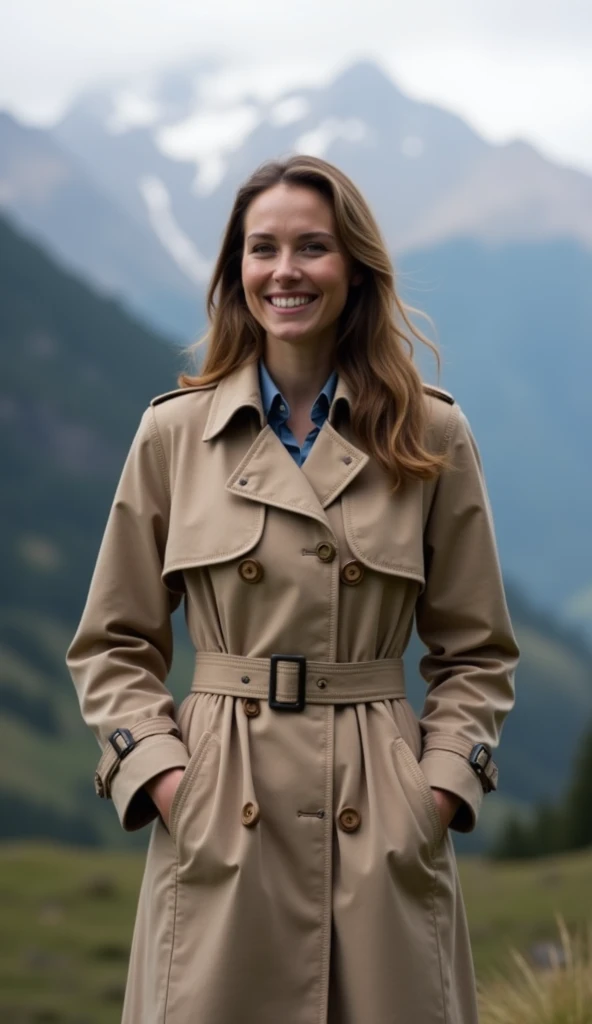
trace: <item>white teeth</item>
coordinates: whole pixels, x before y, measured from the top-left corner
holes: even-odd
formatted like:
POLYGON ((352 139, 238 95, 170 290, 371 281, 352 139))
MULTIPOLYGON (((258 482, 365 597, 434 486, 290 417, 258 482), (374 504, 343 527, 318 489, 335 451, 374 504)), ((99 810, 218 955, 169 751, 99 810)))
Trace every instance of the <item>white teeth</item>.
POLYGON ((271 304, 276 307, 283 308, 290 308, 303 305, 308 304, 312 301, 314 297, 308 296, 299 296, 292 298, 271 297, 271 304))

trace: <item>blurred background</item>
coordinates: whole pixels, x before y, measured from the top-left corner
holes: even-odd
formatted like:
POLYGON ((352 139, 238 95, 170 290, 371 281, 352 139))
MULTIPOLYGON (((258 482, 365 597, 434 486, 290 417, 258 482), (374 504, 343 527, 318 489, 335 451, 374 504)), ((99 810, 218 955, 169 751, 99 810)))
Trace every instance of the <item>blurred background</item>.
MULTIPOLYGON (((296 151, 324 156, 350 174, 370 201, 392 251, 402 298, 431 315, 443 362, 441 381, 468 414, 484 457, 509 601, 522 652, 516 709, 508 723, 499 757, 501 792, 489 798, 476 835, 458 844, 479 971, 485 976, 513 944, 544 965, 559 912, 575 925, 589 914, 592 829, 592 482, 590 448, 592 428, 592 6, 585 0, 418 1, 389 7, 380 0, 304 0, 290 9, 265 0, 222 0, 218 4, 149 0, 0 0, 0 863, 0 1021, 113 1022, 118 1019, 128 945, 146 835, 123 835, 112 808, 94 798, 93 773, 99 749, 82 724, 63 656, 79 618, 113 491, 139 417, 152 396, 175 386, 185 347, 205 328, 204 292, 236 188, 262 160, 296 151)), ((180 696, 191 678, 191 653, 180 622, 171 688, 180 696)), ((416 645, 408 658, 413 702, 421 707, 416 645)))

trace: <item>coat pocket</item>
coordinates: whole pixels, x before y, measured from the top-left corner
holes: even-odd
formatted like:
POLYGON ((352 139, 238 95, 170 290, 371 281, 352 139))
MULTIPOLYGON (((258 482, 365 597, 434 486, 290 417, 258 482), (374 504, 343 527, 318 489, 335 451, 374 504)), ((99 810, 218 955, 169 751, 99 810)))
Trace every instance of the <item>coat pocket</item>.
POLYGON ((210 773, 205 770, 212 760, 211 754, 216 753, 219 745, 217 739, 211 731, 207 730, 201 736, 191 757, 175 793, 171 807, 169 821, 169 832, 175 845, 179 851, 179 837, 181 818, 190 800, 194 804, 189 813, 195 814, 199 813, 200 805, 200 798, 206 798, 208 788, 211 784, 210 773))
POLYGON ((422 810, 422 817, 426 820, 430 842, 430 847, 433 852, 444 838, 445 831, 443 827, 438 809, 428 782, 419 764, 409 746, 402 737, 396 737, 394 744, 394 753, 397 765, 399 769, 413 786, 417 799, 422 810))

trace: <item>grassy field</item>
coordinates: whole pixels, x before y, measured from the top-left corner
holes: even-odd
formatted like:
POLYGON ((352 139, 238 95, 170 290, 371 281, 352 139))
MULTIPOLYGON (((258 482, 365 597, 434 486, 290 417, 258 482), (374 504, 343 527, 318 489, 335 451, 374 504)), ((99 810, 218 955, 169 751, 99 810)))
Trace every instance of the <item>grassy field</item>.
MULTIPOLYGON (((6 844, 0 846, 0 1021, 4 1024, 118 1024, 136 899, 142 870, 142 855, 78 850, 47 846, 6 844)), ((592 853, 533 862, 497 864, 478 859, 461 859, 460 866, 473 939, 477 973, 483 985, 509 963, 509 948, 514 947, 528 956, 536 944, 557 940, 556 914, 561 914, 570 928, 588 922, 592 917, 592 853)))

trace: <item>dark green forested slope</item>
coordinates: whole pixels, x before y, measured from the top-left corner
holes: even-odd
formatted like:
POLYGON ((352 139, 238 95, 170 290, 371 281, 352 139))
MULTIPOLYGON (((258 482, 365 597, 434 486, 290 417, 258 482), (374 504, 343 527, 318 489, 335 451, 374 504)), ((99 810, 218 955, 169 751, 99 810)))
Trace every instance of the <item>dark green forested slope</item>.
MULTIPOLYGON (((130 318, 117 304, 105 300, 56 266, 46 255, 0 220, 0 477, 3 483, 0 510, 0 563, 3 569, 0 602, 0 833, 51 836, 92 842, 115 841, 119 834, 113 810, 93 797, 92 776, 99 749, 79 720, 77 704, 64 667, 64 652, 80 613, 98 544, 121 464, 142 411, 152 395, 173 386, 180 363, 180 351, 130 318)), ((565 782, 574 743, 592 714, 592 657, 582 643, 536 611, 510 588, 509 597, 524 656, 520 672, 518 708, 508 726, 500 759, 505 798, 525 803, 558 793, 565 782)), ((190 675, 190 651, 181 641, 174 671, 179 688, 190 675)), ((420 684, 411 683, 417 704, 420 684)))

